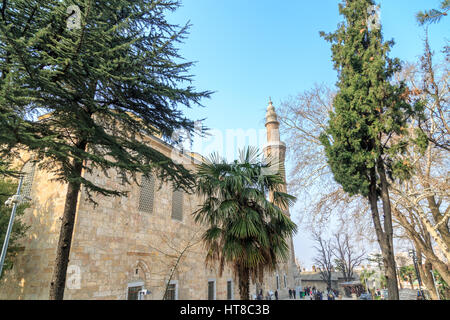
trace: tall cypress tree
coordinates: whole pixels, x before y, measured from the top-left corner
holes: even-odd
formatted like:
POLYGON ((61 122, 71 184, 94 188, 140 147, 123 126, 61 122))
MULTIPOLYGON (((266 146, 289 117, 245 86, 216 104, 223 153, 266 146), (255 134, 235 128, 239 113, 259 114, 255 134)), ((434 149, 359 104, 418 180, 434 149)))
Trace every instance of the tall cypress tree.
POLYGON ((378 242, 381 248, 389 292, 389 299, 399 300, 393 245, 393 234, 388 177, 407 175, 409 171, 408 163, 398 161, 396 155, 405 150, 406 142, 402 137, 407 136, 408 119, 415 113, 415 109, 405 102, 406 87, 402 84, 394 84, 390 81, 395 72, 399 72, 401 68, 399 59, 389 59, 388 54, 393 45, 393 41, 384 42, 380 26, 373 22, 374 17, 371 9, 375 4, 373 0, 347 0, 338 5, 340 13, 346 19, 338 27, 338 31, 328 34, 320 33, 326 40, 332 43, 332 54, 335 68, 338 72, 337 93, 326 132, 322 134, 321 141, 324 146, 329 165, 337 182, 351 195, 359 194, 368 199, 378 242))
POLYGON ((156 171, 160 179, 173 182, 174 187, 189 190, 194 180, 188 170, 147 145, 144 140, 145 136, 158 134, 168 141, 175 130, 181 129, 190 133, 196 132, 194 121, 187 119, 181 110, 181 106, 199 105, 201 99, 210 95, 209 91, 199 92, 189 84, 192 80, 189 71, 192 63, 184 61, 175 46, 186 37, 188 27, 169 24, 165 13, 173 11, 180 5, 179 0, 116 0, 104 1, 82 0, 73 1, 23 0, 8 0, 2 2, 0 10, 0 112, 8 116, 0 120, 10 126, 10 130, 2 131, 0 145, 7 151, 19 147, 33 151, 40 162, 40 167, 53 173, 57 179, 68 184, 53 276, 50 288, 50 299, 63 299, 66 275, 79 192, 82 186, 93 202, 92 192, 108 196, 123 195, 120 191, 107 189, 88 179, 86 174, 98 169, 105 172, 110 169, 127 173, 136 181, 136 173, 149 174, 156 171))

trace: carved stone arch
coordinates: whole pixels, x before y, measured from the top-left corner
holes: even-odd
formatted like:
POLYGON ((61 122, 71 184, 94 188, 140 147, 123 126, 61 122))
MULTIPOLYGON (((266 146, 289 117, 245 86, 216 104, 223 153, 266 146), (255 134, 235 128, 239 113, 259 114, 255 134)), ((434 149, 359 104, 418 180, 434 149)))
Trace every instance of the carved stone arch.
POLYGON ((145 261, 138 259, 134 264, 132 269, 131 272, 131 279, 134 280, 141 280, 145 282, 150 279, 150 269, 145 261))

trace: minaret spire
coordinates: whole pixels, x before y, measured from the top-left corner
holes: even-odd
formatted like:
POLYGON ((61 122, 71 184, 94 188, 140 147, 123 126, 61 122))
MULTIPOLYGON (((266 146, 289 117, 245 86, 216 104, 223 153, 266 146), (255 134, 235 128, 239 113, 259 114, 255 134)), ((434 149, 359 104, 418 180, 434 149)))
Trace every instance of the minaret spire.
MULTIPOLYGON (((278 118, 275 108, 270 97, 269 98, 269 103, 266 114, 266 123, 265 123, 267 134, 267 143, 264 149, 264 153, 265 157, 273 159, 281 165, 278 168, 284 179, 285 184, 282 187, 282 191, 287 192, 286 183, 286 176, 284 166, 285 161, 286 147, 285 143, 281 141, 279 128, 280 124, 278 118)), ((292 237, 289 237, 288 242, 290 253, 290 261, 280 267, 280 270, 284 270, 288 276, 292 285, 295 285, 296 270, 295 263, 295 257, 293 241, 292 237)), ((284 213, 290 218, 289 206, 283 209, 284 213)), ((269 200, 273 202, 273 194, 269 192, 269 200)))
POLYGON ((265 124, 267 132, 267 139, 268 145, 273 144, 276 142, 280 142, 279 126, 278 117, 275 108, 272 102, 270 97, 269 100, 269 104, 267 108, 266 117, 266 124, 265 124))

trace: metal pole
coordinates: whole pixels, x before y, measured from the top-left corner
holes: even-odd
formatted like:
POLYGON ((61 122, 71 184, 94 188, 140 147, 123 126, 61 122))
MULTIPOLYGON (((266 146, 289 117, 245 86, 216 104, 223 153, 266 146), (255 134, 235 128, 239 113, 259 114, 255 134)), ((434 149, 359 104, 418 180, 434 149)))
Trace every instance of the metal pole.
POLYGON ((416 254, 415 250, 412 250, 413 256, 413 260, 416 273, 416 274, 418 281, 419 287, 422 297, 422 299, 425 299, 422 288, 422 284, 419 270, 418 270, 416 254))
MULTIPOLYGON (((16 211, 18 204, 17 202, 14 202, 9 222, 7 231, 3 245, 1 254, 0 265, 0 276, 1 276, 4 263, 6 256, 6 254, 13 225, 16 211)), ((17 190, 16 195, 19 196, 20 194, 21 189, 24 177, 25 176, 21 176, 17 190)))
POLYGON ((430 270, 430 271, 432 275, 433 283, 437 294, 438 300, 442 300, 440 298, 439 290, 437 288, 435 278, 433 271, 434 270, 430 270))

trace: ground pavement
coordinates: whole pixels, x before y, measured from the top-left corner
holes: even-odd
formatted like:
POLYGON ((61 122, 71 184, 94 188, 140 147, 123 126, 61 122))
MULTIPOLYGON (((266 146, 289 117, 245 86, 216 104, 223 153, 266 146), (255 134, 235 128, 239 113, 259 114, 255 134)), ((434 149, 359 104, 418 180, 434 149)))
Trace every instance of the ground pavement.
MULTIPOLYGON (((404 288, 406 289, 400 289, 399 292, 400 300, 416 300, 417 298, 417 290, 415 290, 404 288)), ((310 300, 310 296, 303 297, 302 299, 299 298, 297 294, 296 300, 310 300)), ((353 298, 344 296, 341 300, 354 300, 353 298)), ((290 299, 289 297, 285 297, 285 298, 279 300, 293 300, 295 299, 290 299)), ((325 295, 323 300, 327 300, 325 295)), ((338 299, 336 298, 336 300, 340 300, 338 299)))

